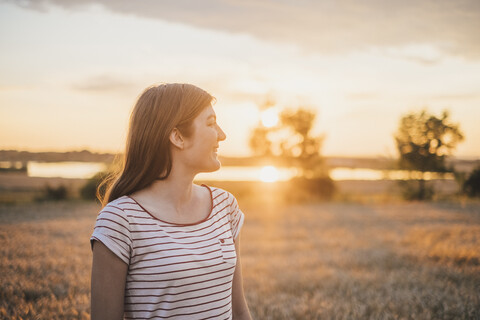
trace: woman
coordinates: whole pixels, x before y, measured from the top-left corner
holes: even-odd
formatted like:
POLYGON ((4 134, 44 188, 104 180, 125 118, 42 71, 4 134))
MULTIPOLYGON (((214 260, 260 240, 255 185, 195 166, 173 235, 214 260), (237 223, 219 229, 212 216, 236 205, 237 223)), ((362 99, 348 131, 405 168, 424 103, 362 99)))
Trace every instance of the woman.
POLYGON ((139 98, 131 115, 123 166, 119 173, 106 181, 107 191, 102 200, 103 208, 98 216, 91 240, 93 253, 91 293, 91 319, 251 319, 244 296, 240 263, 238 236, 244 217, 232 195, 224 190, 192 183, 196 173, 216 171, 221 167, 217 157, 219 142, 225 140, 226 135, 218 125, 212 105, 214 98, 202 89, 188 84, 164 84, 147 88, 139 98))

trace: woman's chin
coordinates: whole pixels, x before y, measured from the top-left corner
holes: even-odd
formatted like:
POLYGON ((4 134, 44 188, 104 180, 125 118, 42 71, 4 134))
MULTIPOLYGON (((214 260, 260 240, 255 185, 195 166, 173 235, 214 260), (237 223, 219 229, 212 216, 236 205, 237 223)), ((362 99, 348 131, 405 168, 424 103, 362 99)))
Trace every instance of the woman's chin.
POLYGON ((219 170, 221 168, 221 164, 219 160, 217 159, 216 158, 213 166, 213 170, 212 168, 211 172, 219 170))
POLYGON ((217 159, 213 160, 208 166, 207 168, 207 166, 200 171, 205 173, 217 171, 221 168, 221 164, 219 160, 217 159))

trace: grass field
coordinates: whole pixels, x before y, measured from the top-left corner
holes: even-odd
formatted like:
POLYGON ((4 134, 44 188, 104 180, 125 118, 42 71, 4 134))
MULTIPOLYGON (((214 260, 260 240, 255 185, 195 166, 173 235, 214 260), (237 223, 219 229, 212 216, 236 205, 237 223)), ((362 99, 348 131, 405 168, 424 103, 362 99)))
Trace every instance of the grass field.
MULTIPOLYGON (((241 237, 242 260, 246 295, 254 319, 480 319, 480 203, 474 202, 465 204, 455 203, 405 203, 401 202, 365 204, 338 202, 280 205, 273 199, 259 203, 239 199, 246 218, 241 237)), ((11 205, 0 205, 0 319, 88 319, 91 257, 89 239, 99 206, 89 202, 71 201, 54 203, 30 203, 11 205)))

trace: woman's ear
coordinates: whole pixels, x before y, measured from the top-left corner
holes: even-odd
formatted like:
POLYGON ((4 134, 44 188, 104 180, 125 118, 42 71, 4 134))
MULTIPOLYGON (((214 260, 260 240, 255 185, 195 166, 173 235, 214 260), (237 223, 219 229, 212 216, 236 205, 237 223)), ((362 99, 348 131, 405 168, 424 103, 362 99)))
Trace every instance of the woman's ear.
POLYGON ((171 132, 169 137, 172 144, 176 147, 182 150, 184 149, 184 139, 182 135, 178 129, 176 128, 174 128, 171 132))

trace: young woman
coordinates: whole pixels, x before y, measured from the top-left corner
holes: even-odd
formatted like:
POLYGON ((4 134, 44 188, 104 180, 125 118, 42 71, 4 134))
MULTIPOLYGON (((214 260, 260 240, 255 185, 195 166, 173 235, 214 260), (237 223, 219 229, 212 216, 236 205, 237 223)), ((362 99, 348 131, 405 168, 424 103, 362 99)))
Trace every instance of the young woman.
POLYGON ((164 84, 147 88, 138 99, 131 115, 123 166, 119 172, 106 182, 107 190, 102 200, 103 208, 98 215, 91 241, 93 256, 91 286, 91 319, 251 319, 243 292, 238 235, 244 219, 235 199, 230 193, 221 189, 192 183, 196 173, 216 171, 221 167, 217 157, 218 144, 227 137, 216 121, 216 116, 212 107, 213 97, 202 89, 188 84, 164 84))

